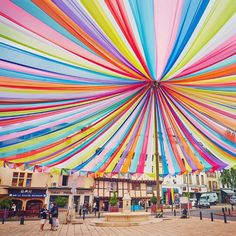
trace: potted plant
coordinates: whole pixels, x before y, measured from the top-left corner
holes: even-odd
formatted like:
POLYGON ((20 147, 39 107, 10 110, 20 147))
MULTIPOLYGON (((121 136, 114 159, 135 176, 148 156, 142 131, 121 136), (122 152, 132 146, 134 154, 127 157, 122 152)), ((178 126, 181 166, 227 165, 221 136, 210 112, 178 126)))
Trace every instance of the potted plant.
POLYGON ((156 213, 157 209, 157 205, 156 207, 157 201, 157 197, 153 195, 150 200, 151 200, 152 205, 151 208, 151 213, 156 213))
POLYGON ((110 198, 109 203, 109 212, 119 212, 118 202, 118 198, 117 197, 116 192, 113 192, 113 196, 110 198))
POLYGON ((11 199, 7 198, 3 199, 1 199, 0 202, 0 212, 2 211, 3 218, 2 220, 3 224, 8 215, 8 211, 6 211, 10 208, 11 204, 11 199))
POLYGON ((68 198, 59 196, 58 195, 55 199, 55 202, 59 208, 65 208, 65 206, 66 206, 68 202, 68 198))
POLYGON ((7 198, 3 199, 1 199, 0 202, 0 209, 9 209, 11 204, 11 199, 7 198))
POLYGON ((67 222, 66 218, 67 219, 68 210, 69 209, 65 208, 68 203, 68 199, 67 197, 57 196, 54 201, 57 205, 59 209, 59 223, 62 224, 66 224, 67 222))

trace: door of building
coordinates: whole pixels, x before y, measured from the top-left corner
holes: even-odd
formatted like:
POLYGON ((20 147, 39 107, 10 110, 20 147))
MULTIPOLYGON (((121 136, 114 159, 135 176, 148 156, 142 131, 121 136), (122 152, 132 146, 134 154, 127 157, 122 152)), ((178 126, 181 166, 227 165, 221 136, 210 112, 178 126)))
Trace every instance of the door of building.
POLYGON ((78 212, 80 204, 80 196, 74 196, 74 197, 75 211, 78 212))

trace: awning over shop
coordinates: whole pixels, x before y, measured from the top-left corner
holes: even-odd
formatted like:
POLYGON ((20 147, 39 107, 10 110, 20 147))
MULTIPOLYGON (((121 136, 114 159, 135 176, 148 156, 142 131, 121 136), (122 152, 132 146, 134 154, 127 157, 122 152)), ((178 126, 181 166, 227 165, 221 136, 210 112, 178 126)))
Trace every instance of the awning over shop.
POLYGON ((220 189, 228 195, 232 195, 236 193, 233 191, 233 190, 229 189, 220 189))

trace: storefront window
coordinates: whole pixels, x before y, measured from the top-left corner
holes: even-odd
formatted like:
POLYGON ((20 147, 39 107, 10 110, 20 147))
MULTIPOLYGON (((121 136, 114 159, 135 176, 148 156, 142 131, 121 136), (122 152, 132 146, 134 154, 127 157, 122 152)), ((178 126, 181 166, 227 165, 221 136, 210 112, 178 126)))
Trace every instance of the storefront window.
POLYGON ((90 197, 91 196, 84 196, 84 202, 85 202, 89 203, 90 197))

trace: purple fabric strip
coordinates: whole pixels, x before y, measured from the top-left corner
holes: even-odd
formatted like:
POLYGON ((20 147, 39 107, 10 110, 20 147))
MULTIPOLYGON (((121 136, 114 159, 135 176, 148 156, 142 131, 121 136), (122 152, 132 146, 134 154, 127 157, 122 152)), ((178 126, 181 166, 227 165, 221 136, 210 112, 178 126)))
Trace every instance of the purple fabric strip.
POLYGON ((145 111, 147 106, 147 102, 150 100, 146 98, 145 100, 146 100, 144 105, 144 109, 142 109, 142 114, 132 134, 130 141, 127 146, 120 159, 118 163, 113 171, 117 173, 121 171, 120 170, 126 158, 132 144, 131 139, 132 141, 137 134, 137 132, 139 128, 144 117, 145 113, 144 111, 145 111))
POLYGON ((77 1, 73 0, 53 0, 54 3, 69 17, 78 25, 89 35, 101 45, 104 49, 108 51, 124 64, 128 67, 136 72, 141 75, 143 75, 140 71, 133 66, 114 46, 107 37, 97 26, 80 5, 77 1))

